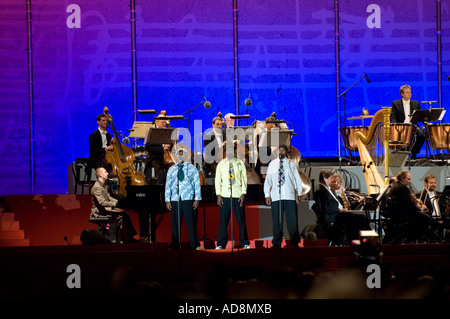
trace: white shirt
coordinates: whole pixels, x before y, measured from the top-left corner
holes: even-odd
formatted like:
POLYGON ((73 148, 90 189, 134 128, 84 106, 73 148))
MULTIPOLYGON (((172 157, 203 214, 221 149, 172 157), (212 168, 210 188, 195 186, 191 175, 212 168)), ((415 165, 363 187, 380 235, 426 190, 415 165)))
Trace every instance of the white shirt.
MULTIPOLYGON (((283 160, 283 164, 285 179, 285 183, 281 187, 281 200, 295 200, 296 195, 301 195, 302 191, 302 182, 298 171, 295 163, 285 158, 283 160)), ((279 180, 279 175, 278 171, 280 166, 280 159, 278 158, 273 160, 269 163, 267 173, 264 184, 264 190, 265 198, 269 197, 274 201, 278 201, 280 198, 280 192, 278 178, 279 180)))
POLYGON ((404 123, 411 123, 410 120, 411 119, 409 115, 410 115, 410 100, 406 101, 402 99, 402 102, 404 110, 405 115, 405 119, 404 123))
POLYGON ((106 130, 103 130, 99 128, 98 129, 100 132, 102 140, 102 148, 106 148, 107 146, 106 130))

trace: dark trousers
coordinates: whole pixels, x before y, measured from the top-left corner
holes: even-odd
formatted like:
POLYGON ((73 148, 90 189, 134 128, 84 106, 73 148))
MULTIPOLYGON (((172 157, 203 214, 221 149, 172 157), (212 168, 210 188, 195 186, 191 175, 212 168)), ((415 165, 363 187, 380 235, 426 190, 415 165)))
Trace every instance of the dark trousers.
POLYGON ((172 233, 172 242, 170 246, 171 248, 178 249, 180 246, 181 226, 183 215, 185 219, 189 237, 190 244, 191 248, 195 249, 196 247, 200 246, 200 242, 198 236, 197 225, 198 215, 198 211, 193 209, 193 200, 182 200, 179 205, 179 201, 172 201, 171 203, 172 207, 171 211, 172 233), (178 205, 180 209, 178 210, 178 205), (179 219, 181 221, 179 224, 179 219))
POLYGON ((121 226, 120 227, 119 232, 119 236, 120 240, 125 242, 131 240, 137 233, 128 214, 124 212, 113 212, 111 213, 112 217, 111 219, 112 223, 116 223, 121 226))
POLYGON ((245 211, 244 207, 240 207, 240 205, 237 198, 223 198, 223 203, 224 203, 220 209, 220 219, 218 236, 217 241, 217 245, 225 248, 227 244, 228 240, 228 225, 230 220, 231 212, 231 208, 233 207, 234 214, 236 218, 239 228, 239 240, 241 246, 248 245, 249 243, 246 224, 245 211))
POLYGON ((342 212, 337 214, 334 224, 343 228, 346 233, 348 239, 350 240, 359 239, 359 230, 371 230, 370 225, 368 220, 365 214, 354 213, 348 212, 342 212))
POLYGON ((298 246, 300 240, 300 236, 298 228, 298 221, 297 206, 295 200, 282 200, 280 201, 273 201, 271 205, 272 210, 273 230, 273 237, 272 244, 275 246, 281 246, 283 238, 283 211, 286 219, 286 223, 290 239, 293 246, 298 246), (280 205, 281 207, 281 213, 280 210, 280 205))
POLYGON ((413 158, 419 153, 422 147, 426 140, 426 138, 425 134, 422 129, 418 128, 417 127, 415 134, 415 138, 414 136, 413 143, 411 149, 411 154, 413 158))

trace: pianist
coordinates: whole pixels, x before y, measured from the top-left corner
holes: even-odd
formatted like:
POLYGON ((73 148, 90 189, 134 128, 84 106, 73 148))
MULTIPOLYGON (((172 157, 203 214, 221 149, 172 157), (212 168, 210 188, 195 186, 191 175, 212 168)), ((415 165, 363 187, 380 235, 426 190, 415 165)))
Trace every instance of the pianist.
POLYGON ((119 238, 121 242, 128 243, 133 243, 138 241, 133 238, 137 233, 127 213, 122 209, 117 207, 119 201, 110 196, 108 186, 104 183, 108 180, 109 173, 102 167, 96 169, 96 174, 97 180, 91 189, 92 203, 90 218, 109 217, 112 224, 119 224, 120 226, 119 238))

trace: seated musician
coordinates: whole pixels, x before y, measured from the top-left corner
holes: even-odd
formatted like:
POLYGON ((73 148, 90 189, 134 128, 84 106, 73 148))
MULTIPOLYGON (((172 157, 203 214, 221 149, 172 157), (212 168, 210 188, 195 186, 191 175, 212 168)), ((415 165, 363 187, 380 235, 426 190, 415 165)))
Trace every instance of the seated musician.
POLYGON ((342 199, 337 195, 332 186, 333 182, 333 173, 329 170, 322 170, 319 174, 319 189, 315 192, 314 196, 316 204, 321 214, 324 214, 324 218, 325 222, 328 226, 332 225, 336 225, 345 232, 346 238, 343 244, 349 244, 351 240, 359 238, 359 230, 370 230, 370 226, 365 215, 359 214, 354 214, 348 211, 344 206, 342 199))
MULTIPOLYGON (((147 179, 148 184, 161 184, 161 185, 165 183, 166 175, 168 167, 164 166, 164 156, 165 152, 170 152, 173 144, 147 144, 146 146, 148 154, 146 164, 145 175, 147 179), (156 183, 151 178, 151 170, 152 166, 155 169, 156 183)), ((155 120, 155 124, 157 128, 167 128, 169 123, 165 120, 155 120)), ((166 117, 166 111, 162 111, 157 117, 166 117)))
POLYGON ((111 134, 108 132, 106 130, 108 124, 106 114, 99 114, 97 118, 98 129, 91 133, 89 137, 89 149, 90 155, 87 164, 86 172, 89 176, 92 168, 96 169, 103 166, 104 157, 107 151, 112 151, 113 149, 114 138, 111 138, 111 134))
POLYGON ((427 175, 424 179, 424 187, 421 192, 417 193, 416 196, 420 201, 421 203, 425 204, 428 212, 432 217, 437 218, 441 218, 443 215, 440 213, 446 211, 441 200, 442 193, 436 191, 437 181, 436 177, 432 175, 427 175))
POLYGON ((130 243, 137 242, 137 240, 133 238, 137 233, 127 213, 122 209, 118 207, 118 200, 112 197, 109 192, 106 182, 109 176, 108 172, 102 167, 96 168, 96 174, 97 180, 91 190, 92 200, 92 204, 90 218, 106 217, 110 217, 112 225, 120 225, 119 239, 123 242, 130 243))
POLYGON ((212 120, 212 130, 203 136, 204 142, 206 167, 210 170, 210 174, 214 175, 216 170, 217 164, 222 160, 223 156, 223 150, 226 143, 222 135, 223 120, 219 115, 212 120))
MULTIPOLYGON (((400 87, 400 91, 401 99, 393 101, 391 105, 391 110, 390 121, 392 124, 401 123, 411 123, 410 115, 416 110, 420 110, 421 108, 419 102, 411 99, 411 87, 407 84, 400 87)), ((413 144, 411 148, 411 159, 416 159, 417 154, 419 153, 422 147, 426 140, 423 130, 417 127, 413 144)))
POLYGON ((445 199, 442 193, 436 190, 437 182, 437 178, 433 175, 427 175, 424 179, 424 187, 421 192, 417 192, 416 196, 420 202, 426 206, 428 214, 432 217, 432 226, 435 231, 439 234, 443 234, 445 229, 449 227, 449 222, 446 215, 446 206, 445 199))
POLYGON ((411 173, 407 170, 401 170, 396 177, 397 181, 393 183, 389 193, 392 206, 391 211, 391 217, 399 223, 408 223, 408 228, 405 234, 406 240, 423 242, 430 241, 440 240, 438 236, 432 230, 430 222, 430 218, 427 214, 423 212, 424 206, 420 204, 410 188, 411 178, 411 173))

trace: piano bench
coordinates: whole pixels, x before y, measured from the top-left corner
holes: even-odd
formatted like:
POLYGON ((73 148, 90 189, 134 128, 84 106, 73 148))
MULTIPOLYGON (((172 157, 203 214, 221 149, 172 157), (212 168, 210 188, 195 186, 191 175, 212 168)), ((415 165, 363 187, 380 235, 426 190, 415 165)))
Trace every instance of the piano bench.
POLYGON ((89 218, 89 222, 91 222, 98 225, 98 229, 106 240, 111 243, 120 243, 119 234, 121 226, 120 224, 116 223, 111 223, 111 218, 107 217, 98 217, 94 218, 89 218))

